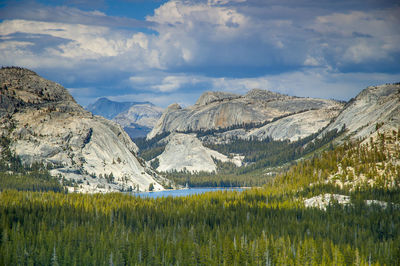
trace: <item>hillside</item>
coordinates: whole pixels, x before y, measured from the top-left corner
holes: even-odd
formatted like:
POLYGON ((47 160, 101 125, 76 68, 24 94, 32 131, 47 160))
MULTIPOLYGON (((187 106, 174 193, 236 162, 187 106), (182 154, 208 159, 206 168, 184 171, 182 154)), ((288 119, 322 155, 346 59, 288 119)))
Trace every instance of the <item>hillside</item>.
MULTIPOLYGON (((260 185, 277 172, 281 171, 280 167, 306 156, 310 156, 315 150, 332 148, 331 141, 335 139, 334 143, 343 143, 349 138, 355 140, 360 139, 367 139, 375 134, 379 129, 388 131, 397 130, 400 124, 400 84, 388 84, 367 88, 345 105, 330 101, 305 98, 297 98, 260 90, 252 90, 245 96, 221 93, 206 93, 202 95, 194 106, 182 109, 177 105, 170 106, 159 121, 159 125, 169 125, 165 121, 171 120, 170 126, 183 117, 189 120, 185 125, 190 125, 191 119, 196 116, 200 117, 198 121, 207 118, 209 125, 214 117, 204 115, 200 116, 203 109, 217 109, 223 106, 237 105, 236 101, 241 101, 249 95, 256 95, 259 110, 262 100, 269 109, 272 105, 281 108, 290 106, 297 113, 287 113, 259 123, 254 122, 241 125, 234 125, 229 127, 182 131, 186 134, 192 132, 196 134, 197 141, 201 142, 203 146, 229 157, 236 156, 242 156, 243 163, 241 167, 237 168, 233 165, 211 162, 203 169, 210 169, 216 166, 217 175, 195 174, 188 183, 192 185, 222 185, 233 184, 240 185, 247 184, 260 185), (323 107, 305 111, 304 105, 317 107, 316 101, 323 107), (195 109, 199 113, 192 113, 193 117, 189 115, 195 109)), ((168 138, 163 139, 161 134, 158 138, 151 138, 151 142, 158 141, 157 152, 152 154, 164 159, 163 167, 158 169, 168 169, 169 172, 178 171, 168 175, 178 182, 188 182, 185 172, 179 173, 183 168, 190 169, 190 161, 197 161, 196 155, 189 156, 193 160, 184 160, 174 161, 177 156, 173 153, 166 153, 162 148, 168 142, 168 138)), ((192 154, 193 144, 185 147, 181 145, 179 150, 185 154, 192 154)), ((173 131, 180 131, 178 126, 173 131)), ((152 152, 140 151, 149 154, 152 152)), ((153 137, 151 132, 148 137, 153 137)))
MULTIPOLYGON (((219 152, 221 151, 216 145, 232 144, 233 148, 221 155, 231 157, 239 157, 243 159, 244 155, 242 151, 234 148, 236 142, 241 139, 245 142, 259 141, 260 143, 252 145, 264 147, 264 142, 277 141, 282 148, 287 147, 287 141, 295 141, 308 138, 325 128, 339 113, 343 106, 340 102, 330 100, 295 97, 258 89, 254 89, 243 95, 221 92, 206 92, 197 100, 196 104, 183 109, 177 104, 170 105, 164 112, 153 129, 147 136, 147 141, 152 142, 157 139, 172 132, 179 132, 182 139, 184 134, 196 133, 195 137, 186 136, 197 143, 219 152)), ((179 153, 190 154, 189 159, 176 161, 176 153, 164 151, 158 158, 163 162, 157 170, 164 171, 178 171, 201 172, 202 168, 206 172, 219 171, 218 167, 233 168, 242 165, 237 163, 232 165, 223 164, 228 160, 219 160, 220 156, 216 156, 212 159, 204 160, 200 154, 194 151, 201 145, 190 145, 180 145, 179 153), (202 166, 193 167, 193 163, 202 161, 202 166)), ((166 138, 156 145, 158 150, 171 139, 166 138)), ((251 164, 255 161, 246 161, 251 164)), ((285 163, 289 161, 281 161, 285 163)))
MULTIPOLYGON (((297 97, 289 96, 264 90, 255 89, 250 91, 245 95, 241 95, 219 92, 206 92, 199 98, 195 105, 182 109, 179 105, 175 104, 169 106, 164 112, 162 116, 153 129, 147 136, 149 140, 156 136, 166 132, 194 132, 221 129, 219 130, 227 131, 232 128, 244 128, 247 123, 254 126, 270 123, 284 117, 289 117, 300 113, 304 113, 305 117, 301 122, 315 118, 305 111, 316 110, 324 110, 318 119, 319 122, 313 124, 313 129, 314 133, 328 124, 331 118, 336 116, 343 106, 340 102, 329 100, 297 97)), ((302 132, 302 126, 298 128, 286 136, 286 138, 295 138, 299 136, 307 136, 309 132, 302 132)))
POLYGON ((159 165, 156 169, 163 172, 174 171, 188 171, 189 173, 200 172, 216 172, 217 170, 216 160, 223 162, 230 162, 236 166, 241 166, 241 157, 229 158, 225 155, 203 146, 200 140, 198 140, 194 134, 184 134, 174 133, 164 140, 167 144, 163 153, 153 160, 157 160, 159 165))
POLYGON ((334 129, 339 129, 345 126, 347 130, 346 135, 355 139, 360 138, 367 138, 374 133, 380 128, 388 130, 397 130, 400 124, 400 83, 395 84, 389 84, 367 87, 346 105, 337 118, 326 128, 324 132, 334 129))
MULTIPOLYGON (((287 173, 280 174, 266 186, 242 191, 222 191, 185 197, 148 199, 119 193, 91 195, 84 194, 40 193, 8 191, 0 193, 0 209, 3 240, 0 244, 0 264, 9 265, 16 261, 26 264, 51 264, 69 265, 73 264, 160 265, 166 264, 195 265, 286 265, 397 265, 400 260, 399 244, 400 240, 400 164, 400 130, 392 132, 380 131, 378 135, 367 143, 353 142, 292 166, 287 173), (348 169, 370 166, 370 171, 365 168, 359 173, 374 172, 372 165, 378 167, 377 172, 386 173, 378 177, 373 175, 361 184, 355 183, 344 186, 328 181, 339 169, 339 164, 348 169), (327 200, 320 206, 318 199, 327 200), (22 247, 27 251, 20 256, 22 247)), ((349 180, 349 175, 343 175, 340 179, 349 180)))
POLYGON ((16 68, 1 68, 0 73, 1 92, 0 97, 0 131, 2 136, 10 140, 9 147, 3 147, 3 150, 9 148, 14 154, 20 158, 23 164, 28 166, 34 163, 43 163, 50 166, 52 175, 68 180, 71 189, 84 192, 96 192, 130 190, 134 189, 144 191, 153 183, 156 190, 164 189, 160 183, 166 181, 154 173, 137 154, 138 148, 119 125, 102 117, 94 116, 77 104, 70 94, 60 85, 44 79, 33 72, 26 69, 16 68))

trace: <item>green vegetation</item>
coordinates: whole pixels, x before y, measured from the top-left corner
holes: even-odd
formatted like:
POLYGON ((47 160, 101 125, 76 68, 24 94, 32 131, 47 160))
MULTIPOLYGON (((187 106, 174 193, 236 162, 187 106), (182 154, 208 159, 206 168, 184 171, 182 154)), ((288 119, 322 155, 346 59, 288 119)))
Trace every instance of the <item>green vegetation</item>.
POLYGON ((278 140, 274 140, 268 136, 265 140, 251 140, 235 139, 227 144, 206 144, 207 147, 227 155, 232 153, 244 155, 245 157, 244 161, 252 166, 244 168, 238 173, 244 173, 251 170, 265 167, 276 166, 295 160, 317 149, 330 142, 344 132, 344 128, 341 132, 334 130, 324 135, 324 137, 320 139, 315 138, 321 133, 316 133, 297 141, 291 142, 287 140, 282 141, 278 140))
POLYGON ((0 191, 2 191, 10 189, 14 189, 24 191, 49 191, 60 192, 64 191, 62 186, 58 180, 48 174, 48 172, 42 171, 33 171, 31 172, 26 172, 25 174, 19 173, 15 174, 0 172, 0 191))
POLYGON ((19 192, 9 191, 0 194, 1 231, 0 264, 5 265, 19 264, 60 265, 133 265, 138 264, 149 265, 219 265, 234 265, 317 264, 326 264, 347 265, 372 263, 377 264, 396 265, 400 259, 399 244, 400 213, 392 208, 385 209, 363 206, 348 207, 344 208, 337 205, 331 206, 326 212, 315 209, 305 209, 293 199, 293 195, 285 195, 267 190, 252 190, 244 193, 222 192, 184 198, 143 199, 121 194, 95 195, 19 192))
POLYGON ((213 173, 201 172, 192 174, 186 171, 174 171, 166 173, 167 177, 177 183, 183 185, 187 183, 192 187, 221 187, 254 186, 261 186, 269 182, 276 174, 285 170, 289 167, 288 163, 291 163, 296 160, 312 153, 323 147, 328 150, 334 149, 332 145, 328 145, 334 139, 339 136, 344 132, 344 128, 338 132, 337 129, 329 132, 319 139, 315 137, 320 134, 317 133, 305 138, 294 142, 286 141, 278 141, 268 138, 262 141, 256 140, 248 140, 236 139, 227 144, 205 144, 205 146, 218 151, 226 155, 232 154, 240 154, 245 156, 244 162, 247 164, 241 167, 237 167, 232 163, 224 163, 216 160, 217 168, 217 173, 213 173))
POLYGON ((148 161, 156 157, 162 153, 164 152, 166 144, 162 144, 158 143, 160 140, 168 136, 171 133, 165 133, 158 135, 151 140, 147 140, 146 137, 132 139, 139 148, 139 156, 148 161))
POLYGON ((51 176, 48 170, 53 167, 50 165, 44 165, 39 163, 35 163, 29 166, 23 165, 20 159, 12 154, 8 147, 11 141, 7 138, 2 136, 0 138, 1 155, 0 160, 0 191, 8 189, 12 189, 30 191, 49 191, 60 192, 65 190, 57 179, 51 176))
POLYGON ((287 172, 278 175, 262 188, 238 192, 216 192, 178 198, 145 199, 123 194, 68 194, 49 192, 20 192, 9 190, 0 193, 0 265, 23 264, 38 265, 247 265, 400 265, 400 167, 393 165, 394 161, 400 159, 400 131, 392 134, 380 134, 377 140, 370 141, 367 146, 358 142, 341 146, 294 165, 287 172), (326 211, 304 207, 303 199, 329 192, 351 195, 352 204, 343 206, 333 202, 326 211), (390 204, 385 208, 366 204, 364 199, 384 200, 390 204), (339 186, 336 179, 330 178, 339 172, 344 186, 339 186), (366 180, 357 181, 360 176, 365 176, 366 180), (367 176, 376 170, 376 176, 367 176), (374 186, 369 185, 369 181, 374 181, 374 186))

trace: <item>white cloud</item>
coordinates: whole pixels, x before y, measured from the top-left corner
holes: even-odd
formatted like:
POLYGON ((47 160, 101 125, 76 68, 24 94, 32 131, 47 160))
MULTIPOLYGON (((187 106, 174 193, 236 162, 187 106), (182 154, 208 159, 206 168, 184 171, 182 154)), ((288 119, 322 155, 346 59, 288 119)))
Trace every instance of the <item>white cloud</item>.
MULTIPOLYGON (((369 60, 385 60, 395 53, 400 52, 400 36, 397 26, 400 22, 395 10, 365 11, 356 11, 344 13, 334 13, 306 18, 301 18, 300 25, 296 19, 296 9, 289 6, 277 9, 276 5, 260 5, 258 12, 266 16, 254 15, 247 9, 241 8, 230 1, 170 1, 156 9, 153 16, 148 16, 147 21, 158 34, 148 34, 137 32, 129 32, 105 26, 98 26, 82 18, 83 24, 26 20, 6 20, 0 23, 0 33, 5 43, 13 34, 36 34, 66 40, 61 43, 54 44, 38 43, 46 53, 31 52, 32 47, 25 45, 15 46, 14 56, 17 62, 24 61, 20 55, 29 53, 34 57, 36 53, 38 58, 42 58, 44 54, 48 57, 58 58, 61 68, 67 64, 79 65, 82 61, 101 60, 105 67, 136 71, 145 71, 149 69, 157 69, 181 72, 184 67, 193 68, 207 74, 207 67, 219 67, 221 71, 217 75, 224 75, 224 69, 235 67, 279 68, 283 71, 304 66, 342 67, 348 64, 367 62, 369 60), (276 12, 283 12, 279 17, 276 12)), ((94 16, 98 19, 111 19, 107 15, 99 11, 84 12, 77 9, 57 8, 54 11, 65 20, 66 14, 79 17, 94 16)), ((42 18, 50 21, 51 10, 46 9, 42 18)), ((24 42, 16 37, 9 42, 24 42)), ((28 42, 36 43, 31 38, 28 42)), ((5 49, 3 44, 0 51, 5 49)))
MULTIPOLYGON (((367 85, 400 80, 396 74, 379 74, 379 70, 396 73, 400 51, 399 8, 385 9, 367 8, 362 11, 352 11, 343 4, 337 4, 341 10, 322 3, 313 8, 297 3, 259 1, 249 2, 221 0, 181 1, 173 0, 162 5, 143 21, 113 17, 97 10, 87 11, 64 7, 35 7, 32 11, 21 9, 22 14, 18 17, 18 10, 0 13, 7 19, 0 22, 0 60, 2 65, 17 65, 59 73, 59 81, 66 82, 66 86, 100 87, 109 92, 114 89, 123 94, 130 95, 131 91, 145 92, 152 97, 161 93, 164 103, 173 98, 166 95, 179 95, 179 101, 190 103, 196 101, 188 96, 198 95, 205 90, 223 90, 241 93, 253 88, 272 89, 295 95, 347 99, 367 85), (152 31, 137 32, 120 26, 151 25, 152 31), (368 67, 368 74, 361 73, 363 67, 368 67), (339 73, 347 66, 346 73, 339 73), (390 62, 393 66, 387 67, 390 62)), ((82 95, 86 101, 92 96, 82 95)), ((76 97, 80 97, 77 90, 76 97)))
POLYGON ((109 34, 109 29, 103 27, 91 26, 76 24, 75 25, 60 23, 41 22, 21 20, 7 20, 0 23, 0 33, 3 35, 8 35, 17 33, 40 34, 61 38, 68 40, 70 42, 58 46, 57 49, 51 49, 53 56, 61 56, 69 58, 94 59, 104 56, 114 56, 118 54, 118 41, 107 39, 103 37, 109 34))
MULTIPOLYGON (((137 76, 129 78, 135 85, 148 90, 151 95, 154 92, 178 94, 187 95, 185 94, 198 95, 202 92, 197 89, 200 86, 202 90, 223 91, 244 94, 248 91, 255 88, 266 89, 295 96, 309 97, 328 98, 347 100, 356 96, 361 90, 370 85, 377 85, 389 82, 398 82, 400 79, 400 74, 364 73, 342 73, 333 71, 327 68, 315 68, 306 70, 289 72, 275 75, 266 75, 254 78, 217 78, 195 75, 166 76, 161 77, 157 74, 152 75, 148 73, 144 76, 137 76), (157 76, 159 78, 151 78, 157 76)), ((197 98, 186 97, 185 105, 193 105, 197 98)), ((174 98, 164 97, 164 102, 167 98, 172 100, 167 105, 174 102, 174 98)))
POLYGON ((327 47, 326 52, 334 53, 336 62, 340 65, 348 63, 361 63, 371 61, 390 59, 391 54, 400 52, 400 46, 394 43, 400 43, 400 33, 398 29, 400 22, 400 18, 398 15, 400 12, 400 8, 398 7, 393 9, 364 12, 365 11, 354 11, 347 13, 335 13, 324 16, 318 16, 311 28, 330 41, 331 45, 327 47))

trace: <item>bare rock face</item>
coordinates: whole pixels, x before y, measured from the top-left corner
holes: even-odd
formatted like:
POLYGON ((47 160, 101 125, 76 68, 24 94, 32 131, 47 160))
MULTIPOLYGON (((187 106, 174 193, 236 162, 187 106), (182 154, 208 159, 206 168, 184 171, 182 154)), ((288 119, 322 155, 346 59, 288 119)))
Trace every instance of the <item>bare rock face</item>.
POLYGON ((379 126, 386 130, 398 129, 400 124, 400 84, 385 84, 387 85, 374 86, 368 87, 364 90, 354 99, 349 102, 332 124, 327 127, 322 134, 331 130, 336 129, 340 130, 344 125, 347 130, 346 135, 355 138, 364 138, 369 136, 375 132, 379 126))
POLYGON ((312 110, 289 116, 268 124, 260 128, 253 129, 247 132, 244 137, 245 139, 255 138, 261 140, 265 139, 269 137, 275 140, 286 140, 295 141, 311 135, 319 131, 328 125, 332 119, 336 117, 338 113, 338 108, 322 108, 324 109, 312 110))
POLYGON ((241 158, 237 157, 231 159, 224 155, 216 151, 210 149, 203 146, 200 140, 196 138, 195 134, 191 134, 173 133, 164 140, 168 143, 163 153, 156 158, 159 160, 159 166, 156 170, 166 172, 174 170, 179 171, 185 170, 192 173, 201 171, 208 172, 216 172, 217 168, 214 159, 224 162, 232 162, 237 166, 241 166, 241 158))
MULTIPOLYGON (((341 103, 331 100, 295 97, 280 94, 264 90, 255 89, 250 91, 244 96, 233 94, 218 92, 205 92, 199 99, 196 104, 187 108, 183 109, 176 105, 172 105, 166 109, 154 128, 146 137, 150 139, 165 132, 206 131, 206 130, 226 128, 246 124, 255 123, 265 123, 283 117, 287 117, 311 110, 327 110, 321 112, 322 117, 315 118, 320 122, 310 121, 305 122, 318 124, 312 127, 317 131, 328 124, 332 116, 337 115, 343 106, 341 103), (329 116, 324 114, 329 112, 329 116)), ((297 129, 293 131, 293 134, 285 135, 277 135, 276 138, 283 139, 281 138, 291 139, 304 136, 308 134, 310 130, 298 124, 297 129), (304 128, 308 132, 302 132, 304 128)), ((274 130, 267 126, 264 135, 274 130)), ((310 113, 309 119, 314 119, 313 113, 310 113)), ((299 121, 300 124, 305 121, 299 121)))
POLYGON ((206 92, 202 94, 198 100, 197 99, 196 105, 201 106, 203 106, 209 104, 213 102, 220 102, 225 100, 229 100, 236 99, 242 96, 239 95, 230 93, 222 92, 206 92))
POLYGON ((151 171, 144 161, 137 157, 137 147, 118 124, 98 116, 94 116, 77 104, 69 93, 60 85, 42 78, 29 70, 17 68, 2 68, 0 72, 0 105, 1 133, 9 136, 12 141, 11 148, 21 159, 26 164, 37 162, 49 163, 55 167, 51 172, 53 175, 76 181, 78 185, 75 190, 83 192, 101 192, 127 190, 134 189, 142 191, 147 190, 152 182, 156 190, 163 190, 161 183, 166 181, 151 171), (15 125, 12 129, 10 125, 15 125))

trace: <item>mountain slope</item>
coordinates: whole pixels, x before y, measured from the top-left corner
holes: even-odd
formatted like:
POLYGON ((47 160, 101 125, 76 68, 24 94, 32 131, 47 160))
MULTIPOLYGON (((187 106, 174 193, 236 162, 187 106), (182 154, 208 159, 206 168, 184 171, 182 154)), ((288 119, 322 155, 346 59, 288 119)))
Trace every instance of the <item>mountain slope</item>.
POLYGON ((136 154, 138 149, 118 124, 98 116, 94 116, 77 104, 69 93, 60 85, 42 78, 32 71, 18 68, 1 68, 0 73, 1 92, 0 96, 1 134, 11 139, 10 149, 21 159, 24 164, 31 164, 35 162, 42 162, 53 166, 52 174, 56 176, 60 175, 68 180, 80 184, 74 189, 85 192, 114 191, 134 189, 146 190, 152 182, 156 190, 164 189, 159 183, 163 180, 155 175, 136 154))
POLYGON ((200 140, 198 140, 194 134, 187 134, 175 133, 167 137, 166 142, 168 142, 163 153, 157 157, 159 161, 158 171, 168 172, 173 170, 180 171, 187 171, 192 173, 197 172, 216 172, 217 166, 214 159, 224 162, 232 162, 237 166, 241 166, 241 160, 238 158, 230 159, 226 156, 216 151, 210 149, 203 146, 200 140))
POLYGON ((164 112, 162 116, 153 129, 146 138, 150 139, 165 132, 184 131, 204 131, 224 128, 228 128, 234 126, 239 127, 246 124, 253 124, 270 122, 275 119, 285 116, 285 117, 307 111, 312 110, 330 109, 337 112, 342 108, 342 104, 335 101, 322 99, 303 98, 284 95, 264 90, 255 89, 250 91, 244 96, 234 94, 219 92, 205 92, 194 105, 184 109, 176 104, 169 106, 164 112))
POLYGON ((384 85, 367 87, 356 98, 349 102, 336 119, 326 128, 322 134, 333 129, 339 129, 345 126, 347 130, 346 134, 354 138, 364 138, 369 136, 375 132, 379 127, 383 126, 382 129, 393 130, 393 129, 397 130, 400 125, 400 84, 388 84, 384 85))

